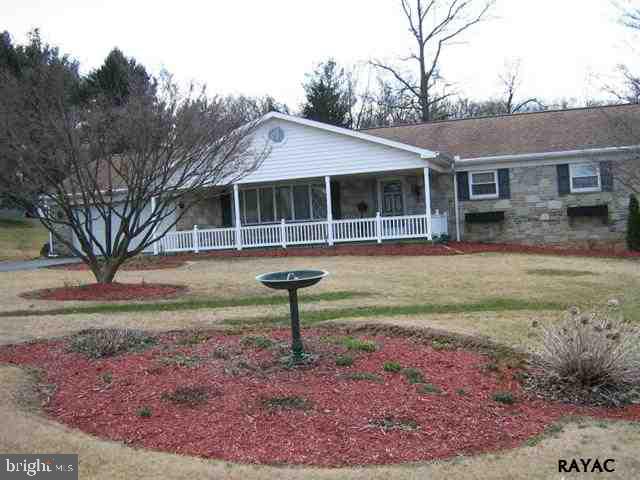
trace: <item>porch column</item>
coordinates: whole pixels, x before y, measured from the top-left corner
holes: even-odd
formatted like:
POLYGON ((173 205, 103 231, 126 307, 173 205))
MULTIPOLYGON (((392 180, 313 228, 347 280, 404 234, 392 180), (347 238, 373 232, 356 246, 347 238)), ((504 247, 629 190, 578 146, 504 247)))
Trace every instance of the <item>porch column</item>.
POLYGON ((329 245, 332 246, 334 245, 333 230, 332 204, 331 185, 331 176, 325 176, 326 207, 327 209, 327 240, 329 245))
POLYGON ((432 241, 432 224, 431 201, 430 176, 430 170, 427 166, 424 170, 424 184, 425 206, 426 213, 427 231, 427 238, 432 241))
POLYGON ((240 205, 239 192, 239 188, 237 184, 234 184, 233 187, 234 209, 235 221, 235 226, 236 246, 237 250, 242 250, 241 225, 240 205))

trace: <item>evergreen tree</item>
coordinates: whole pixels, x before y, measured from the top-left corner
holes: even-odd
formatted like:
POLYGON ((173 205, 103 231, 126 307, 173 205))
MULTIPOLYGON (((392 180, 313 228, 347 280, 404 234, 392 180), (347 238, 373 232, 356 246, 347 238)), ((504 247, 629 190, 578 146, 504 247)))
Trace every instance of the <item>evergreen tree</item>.
POLYGON ((312 74, 307 74, 307 79, 304 85, 306 101, 302 108, 302 114, 306 118, 342 127, 350 128, 352 124, 351 109, 355 103, 353 97, 353 83, 350 75, 342 68, 338 66, 334 60, 330 59, 326 62, 320 64, 312 74))
POLYGON ((144 66, 132 58, 126 57, 120 49, 114 48, 107 56, 102 66, 92 72, 85 78, 83 88, 83 100, 90 100, 98 96, 104 96, 116 105, 124 105, 131 93, 133 88, 138 88, 149 93, 154 93, 156 86, 156 82, 147 72, 144 66))
POLYGON ((627 228, 627 245, 629 250, 640 251, 640 208, 636 195, 630 195, 629 208, 629 212, 627 228))

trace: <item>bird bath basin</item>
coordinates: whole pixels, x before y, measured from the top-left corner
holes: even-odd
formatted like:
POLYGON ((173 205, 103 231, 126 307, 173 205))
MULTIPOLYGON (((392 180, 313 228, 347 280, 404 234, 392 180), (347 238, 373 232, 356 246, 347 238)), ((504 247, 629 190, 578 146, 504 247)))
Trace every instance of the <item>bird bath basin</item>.
POLYGON ((292 339, 292 352, 294 361, 299 361, 303 359, 304 355, 304 347, 301 339, 297 291, 298 289, 309 287, 316 284, 329 274, 322 270, 295 270, 293 271, 273 272, 260 275, 255 278, 264 285, 270 288, 282 290, 288 290, 290 307, 292 339))

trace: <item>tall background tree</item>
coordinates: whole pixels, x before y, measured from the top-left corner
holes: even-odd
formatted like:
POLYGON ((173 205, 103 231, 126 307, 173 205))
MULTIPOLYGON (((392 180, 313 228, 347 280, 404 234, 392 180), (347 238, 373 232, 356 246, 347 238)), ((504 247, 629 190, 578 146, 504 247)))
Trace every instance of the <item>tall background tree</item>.
POLYGON ((444 51, 466 31, 483 20, 486 16, 494 2, 493 0, 400 0, 400 4, 409 26, 409 30, 415 42, 415 49, 402 59, 402 64, 408 63, 413 66, 413 70, 398 66, 378 60, 372 60, 372 65, 390 74, 397 84, 397 89, 404 95, 411 97, 412 108, 418 112, 422 121, 429 121, 439 118, 439 109, 443 101, 453 94, 445 91, 447 86, 443 81, 440 65, 444 51))
POLYGON ((303 85, 306 99, 300 113, 306 118, 342 127, 350 128, 353 124, 352 109, 355 103, 353 79, 351 75, 332 58, 319 64, 313 72, 307 75, 303 85))

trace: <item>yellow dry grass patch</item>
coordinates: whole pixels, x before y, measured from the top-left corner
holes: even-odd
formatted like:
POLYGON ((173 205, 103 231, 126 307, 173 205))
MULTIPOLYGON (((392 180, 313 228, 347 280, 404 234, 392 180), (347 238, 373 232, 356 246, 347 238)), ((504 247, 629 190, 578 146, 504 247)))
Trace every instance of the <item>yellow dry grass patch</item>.
POLYGON ((0 219, 0 261, 33 259, 39 257, 41 248, 48 240, 48 231, 36 220, 27 219, 17 220, 6 220, 0 219))
MULTIPOLYGON (((524 447, 500 453, 456 458, 452 460, 420 464, 359 468, 327 469, 238 465, 146 450, 139 450, 114 442, 102 440, 64 426, 43 416, 33 392, 32 379, 25 371, 15 367, 0 366, 0 417, 11 420, 11 428, 0 428, 0 451, 19 453, 45 452, 50 453, 79 453, 81 479, 138 480, 163 478, 180 479, 216 478, 257 480, 277 478, 286 480, 301 479, 329 480, 348 479, 397 479, 522 480, 526 479, 543 480, 563 478, 558 473, 558 459, 563 458, 615 458, 616 473, 605 475, 609 479, 631 479, 640 476, 640 462, 637 458, 637 451, 640 446, 640 430, 638 425, 623 422, 605 423, 589 420, 578 424, 570 422, 558 436, 546 438, 534 447, 524 447)), ((603 477, 597 474, 579 476, 586 479, 603 477)))

